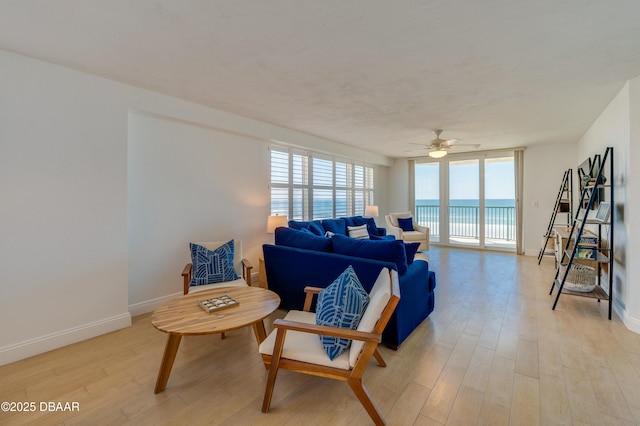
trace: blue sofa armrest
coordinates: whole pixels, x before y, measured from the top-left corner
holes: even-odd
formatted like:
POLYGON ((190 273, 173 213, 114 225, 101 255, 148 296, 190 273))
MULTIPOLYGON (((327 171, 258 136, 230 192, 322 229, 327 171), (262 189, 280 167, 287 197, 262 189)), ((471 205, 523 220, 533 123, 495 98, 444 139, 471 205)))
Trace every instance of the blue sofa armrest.
POLYGON ((377 235, 380 236, 386 236, 387 234, 386 228, 380 227, 378 227, 377 230, 377 235))
POLYGON ((399 277, 400 290, 401 298, 394 314, 387 325, 383 333, 383 341, 386 345, 395 349, 426 319, 433 310, 435 305, 435 296, 434 292, 435 284, 435 276, 434 272, 428 270, 428 263, 424 261, 414 261, 408 268, 406 273, 399 277))

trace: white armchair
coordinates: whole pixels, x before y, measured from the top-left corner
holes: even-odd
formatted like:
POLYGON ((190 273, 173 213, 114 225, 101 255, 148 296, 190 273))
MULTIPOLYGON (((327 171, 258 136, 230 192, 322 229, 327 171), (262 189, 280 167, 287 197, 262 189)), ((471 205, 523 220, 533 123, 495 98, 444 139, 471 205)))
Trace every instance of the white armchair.
POLYGON ((398 218, 409 218, 413 215, 409 212, 403 212, 401 213, 391 213, 385 216, 387 228, 387 234, 394 235, 396 239, 402 240, 406 242, 420 242, 419 251, 428 250, 429 248, 429 228, 420 225, 413 221, 413 231, 404 231, 399 227, 398 218))

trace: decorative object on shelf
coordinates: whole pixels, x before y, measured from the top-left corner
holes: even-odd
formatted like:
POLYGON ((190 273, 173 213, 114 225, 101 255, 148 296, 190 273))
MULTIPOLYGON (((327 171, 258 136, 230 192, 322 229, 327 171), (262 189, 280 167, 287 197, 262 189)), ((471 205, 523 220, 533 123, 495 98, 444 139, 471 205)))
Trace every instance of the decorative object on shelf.
POLYGON ((610 203, 608 202, 601 202, 598 208, 595 218, 595 220, 601 223, 605 223, 609 221, 610 203))
POLYGON ((598 239, 596 236, 586 235, 582 235, 578 242, 578 249, 576 254, 576 258, 582 260, 596 260, 598 247, 598 239))
MULTIPOLYGON (((576 264, 572 264, 567 275, 564 285, 564 289, 577 292, 587 293, 593 291, 596 285, 596 273, 595 268, 586 265, 576 264)), ((566 266, 560 264, 561 273, 564 274, 566 266)))

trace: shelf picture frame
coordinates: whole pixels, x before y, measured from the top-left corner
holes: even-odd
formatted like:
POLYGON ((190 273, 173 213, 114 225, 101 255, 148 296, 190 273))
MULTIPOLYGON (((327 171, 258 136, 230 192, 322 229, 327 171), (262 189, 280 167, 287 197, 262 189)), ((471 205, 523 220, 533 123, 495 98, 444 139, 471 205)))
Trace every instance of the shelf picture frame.
POLYGON ((603 202, 605 201, 599 203, 598 209, 596 213, 595 218, 598 222, 602 222, 604 223, 608 222, 610 213, 610 203, 608 202, 603 202))

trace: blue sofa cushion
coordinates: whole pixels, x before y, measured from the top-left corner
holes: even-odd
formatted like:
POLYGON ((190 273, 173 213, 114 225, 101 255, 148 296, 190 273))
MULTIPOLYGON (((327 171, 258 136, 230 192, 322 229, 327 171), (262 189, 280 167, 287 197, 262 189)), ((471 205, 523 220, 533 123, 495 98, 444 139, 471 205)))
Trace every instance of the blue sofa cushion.
POLYGON ((340 254, 384 261, 390 261, 395 263, 399 274, 402 275, 407 271, 407 260, 403 240, 360 240, 347 237, 340 235, 334 235, 332 238, 333 251, 340 254))
POLYGON ((319 221, 313 221, 312 223, 311 221, 307 228, 310 231, 315 235, 320 236, 324 236, 325 232, 321 222, 319 221))
POLYGON ((322 222, 323 229, 326 231, 332 232, 335 234, 345 236, 347 235, 347 227, 346 223, 344 219, 323 219, 322 222))
MULTIPOLYGON (((316 309, 316 324, 321 325, 356 330, 369 301, 369 296, 362 286, 352 266, 349 266, 335 281, 319 293, 316 309)), ((333 360, 345 351, 351 345, 351 340, 330 336, 318 335, 329 358, 333 360)))
POLYGON ((233 281, 239 279, 233 264, 234 256, 234 241, 231 240, 213 251, 212 251, 198 244, 190 243, 190 248, 192 260, 192 278, 189 284, 191 286, 203 285, 222 282, 233 281))
POLYGON ((407 264, 409 265, 413 263, 416 254, 419 248, 420 244, 419 242, 414 242, 412 243, 405 243, 405 249, 407 260, 407 264))
POLYGON ((307 228, 311 222, 307 221, 301 221, 289 220, 288 223, 289 228, 300 230, 300 229, 307 228))
POLYGON ((412 217, 408 217, 410 218, 398 218, 398 224, 400 228, 404 231, 414 231, 413 221, 412 217))
POLYGON ((288 226, 293 229, 299 230, 306 229, 310 230, 313 234, 318 235, 324 235, 325 232, 323 228, 320 220, 310 221, 300 221, 290 220, 288 222, 288 226))
POLYGON ((368 230, 370 236, 378 236, 379 234, 378 228, 373 218, 363 218, 363 219, 367 226, 367 230, 368 230))
POLYGON ((322 251, 327 252, 331 251, 331 239, 321 236, 314 235, 312 232, 305 228, 300 230, 282 227, 275 230, 275 244, 317 251, 322 251))
POLYGON ((357 226, 362 224, 363 223, 356 222, 356 219, 360 217, 358 216, 353 216, 349 217, 345 217, 339 218, 343 220, 344 220, 346 225, 349 226, 357 226))

